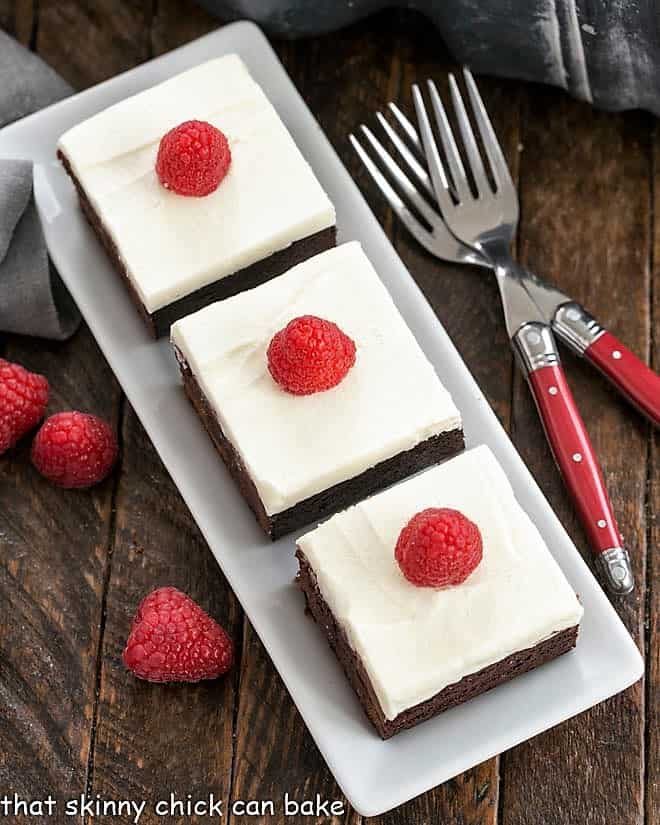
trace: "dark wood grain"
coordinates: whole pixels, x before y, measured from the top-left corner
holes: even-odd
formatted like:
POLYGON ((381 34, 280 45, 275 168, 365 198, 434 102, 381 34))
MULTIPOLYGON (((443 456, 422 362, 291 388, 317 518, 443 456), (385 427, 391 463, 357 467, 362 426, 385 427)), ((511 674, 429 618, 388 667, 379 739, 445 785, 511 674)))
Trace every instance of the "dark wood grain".
MULTIPOLYGON (((296 799, 311 798, 318 792, 324 799, 343 800, 342 796, 261 644, 246 620, 244 653, 242 664, 240 698, 236 735, 236 767, 233 794, 234 798, 282 799, 286 792, 296 799)), ((344 33, 340 41, 331 36, 308 42, 276 44, 280 56, 330 139, 352 170, 357 170, 356 160, 349 154, 347 135, 363 112, 371 111, 395 92, 398 70, 395 57, 397 34, 390 18, 380 15, 368 26, 356 26, 344 33), (364 83, 356 85, 353 80, 357 72, 364 78, 364 83), (336 106, 336 99, 342 100, 341 109, 336 106)), ((319 823, 344 822, 347 814, 318 818, 319 823)), ((304 823, 309 820, 301 815, 285 821, 304 823)), ((301 599, 301 622, 306 620, 301 599)), ((387 221, 381 204, 379 211, 387 221)), ((284 821, 280 816, 272 821, 284 821)))
MULTIPOLYGON (((638 114, 621 116, 598 114, 554 91, 538 90, 528 98, 521 165, 521 196, 523 207, 520 242, 522 260, 548 277, 588 307, 642 357, 648 357, 650 220, 648 119, 638 114)), ((640 682, 623 694, 513 750, 503 758, 502 825, 545 823, 639 823, 643 818, 644 730, 644 695, 640 682)), ((643 647, 646 533, 644 503, 647 474, 648 424, 625 404, 592 369, 567 354, 564 360, 567 376, 599 457, 620 526, 632 555, 638 587, 634 595, 617 601, 618 610, 638 644, 643 647)), ((525 460, 585 557, 589 558, 588 546, 545 443, 527 387, 517 378, 514 397, 513 435, 525 460)))
MULTIPOLYGON (((501 305, 495 279, 485 270, 440 262, 424 251, 403 227, 396 223, 393 234, 396 248, 424 293, 506 429, 510 425, 513 361, 503 320, 501 305)), ((438 47, 437 36, 421 15, 415 18, 416 24, 403 40, 400 59, 401 65, 400 91, 397 100, 412 118, 413 113, 411 83, 423 84, 428 77, 433 78, 442 94, 447 98, 447 73, 458 69, 438 47)), ((520 84, 480 78, 480 87, 507 159, 514 181, 518 178, 519 145, 521 140, 520 107, 524 91, 520 84)), ((478 433, 467 433, 473 440, 478 440, 478 433)))
POLYGON ((35 4, 35 0, 0 0, 0 27, 9 33, 25 46, 32 47, 36 31, 36 22, 37 16, 35 4))
MULTIPOLYGON (((104 585, 111 537, 111 514, 116 475, 89 491, 63 491, 41 478, 29 463, 30 437, 0 459, 0 706, 0 788, 33 799, 42 799, 50 792, 61 799, 65 793, 80 794, 86 786, 96 684, 95 666, 98 656, 104 585)), ((47 376, 51 386, 49 413, 74 408, 97 414, 116 425, 120 395, 117 384, 86 327, 69 344, 44 346, 43 341, 14 338, 6 345, 5 356, 47 376)), ((53 823, 66 821, 60 809, 53 823)))
MULTIPOLYGON (((153 800, 168 793, 279 800, 282 796, 343 798, 261 644, 246 621, 132 410, 122 414, 122 463, 111 480, 87 493, 64 493, 43 482, 28 466, 26 444, 0 460, 0 698, 8 711, 0 716, 0 787, 37 797, 50 788, 60 799, 80 791, 153 800), (187 591, 229 628, 240 649, 234 675, 209 686, 165 687, 137 683, 124 672, 119 659, 135 606, 149 589, 168 582, 187 591)), ((658 723, 660 565, 650 549, 658 545, 660 492, 658 437, 593 372, 567 354, 567 372, 604 469, 621 526, 633 554, 638 582, 637 596, 615 605, 648 658, 647 702, 642 685, 375 820, 390 825, 438 822, 547 825, 655 823, 660 816, 660 741, 658 723)), ((595 311, 628 346, 660 367, 660 339, 652 334, 660 317, 659 146, 655 144, 655 206, 652 210, 652 124, 644 115, 602 115, 553 91, 486 78, 480 83, 522 194, 521 256, 595 311), (653 227, 655 287, 649 286, 653 227)), ((585 541, 549 455, 526 389, 514 372, 494 284, 482 272, 436 263, 399 227, 352 154, 346 135, 392 98, 410 109, 409 84, 431 75, 443 85, 450 62, 435 31, 418 14, 389 10, 335 35, 273 45, 449 333, 563 521, 587 557, 585 541)), ((86 87, 215 28, 218 22, 190 0, 100 0, 0 0, 0 26, 36 50, 78 88, 86 87)), ((121 393, 85 329, 66 346, 10 338, 5 354, 47 374, 56 388, 52 409, 75 405, 118 421, 121 393)), ((359 822, 350 810, 345 815, 306 821, 359 822)), ((281 814, 256 821, 285 822, 281 814)))
MULTIPOLYGON (((369 195, 370 204, 397 243, 397 247, 449 330, 461 351, 468 350, 469 363, 497 396, 497 409, 503 420, 508 421, 511 387, 511 360, 501 322, 494 285, 481 274, 442 265, 423 252, 392 223, 390 212, 375 192, 348 143, 346 134, 357 129, 360 122, 372 120, 374 112, 392 99, 400 100, 412 83, 430 75, 444 74, 448 67, 448 56, 437 48, 437 41, 426 34, 427 28, 420 16, 387 14, 380 16, 343 34, 339 50, 334 38, 320 38, 309 46, 309 65, 304 64, 302 44, 279 44, 280 54, 311 108, 350 171, 369 195), (501 340, 504 352, 493 350, 493 338, 501 340), (337 113, 335 97, 342 99, 342 107, 337 113), (356 74, 365 79, 362 84, 354 84, 356 74)), ((440 789, 423 796, 382 820, 395 822, 424 821, 425 817, 436 815, 449 818, 460 812, 466 822, 495 822, 497 807, 497 760, 491 760, 440 789)), ((499 105, 507 93, 492 88, 485 93, 499 115, 497 121, 515 175, 518 152, 518 105, 506 108, 499 105)), ((250 718, 249 730, 253 739, 264 735, 260 728, 256 730, 250 718)), ((241 739, 239 734, 237 764, 240 769, 241 739)), ((249 659, 244 659, 244 668, 249 667, 249 659)))
POLYGON ((180 46, 217 28, 223 22, 188 0, 157 0, 154 9, 154 14, 150 34, 151 44, 154 55, 162 54, 180 46))
POLYGON ((39 18, 36 41, 37 52, 77 89, 85 88, 133 67, 147 60, 151 53, 151 36, 152 4, 131 0, 39 0, 39 18))
POLYGON ((0 0, 0 28, 7 33, 15 36, 14 18, 15 12, 15 4, 14 0, 0 0))
MULTIPOLYGON (((162 822, 152 805, 174 793, 178 800, 215 798, 226 800, 229 795, 233 754, 234 705, 238 672, 216 682, 186 687, 151 685, 135 680, 122 666, 121 654, 138 602, 155 587, 172 584, 190 595, 226 628, 240 648, 242 612, 134 413, 128 409, 123 426, 123 460, 113 523, 114 537, 103 607, 103 641, 98 662, 98 700, 94 719, 89 792, 105 798, 149 801, 142 823, 162 822)), ((70 13, 73 25, 91 33, 91 48, 103 50, 103 59, 96 59, 91 73, 85 62, 85 55, 79 53, 78 84, 83 86, 135 64, 162 46, 153 35, 150 15, 140 11, 139 4, 114 4, 64 7, 59 4, 41 11, 40 44, 45 51, 63 45, 56 33, 64 15, 70 13), (53 41, 48 41, 49 26, 53 27, 53 41)), ((205 817, 172 816, 170 821, 207 821, 205 817)), ((166 36, 162 16, 159 20, 159 37, 166 36)), ((173 15, 169 24, 173 30, 179 16, 173 15)), ((51 60, 64 59, 55 52, 51 60)))
MULTIPOLYGON (((140 822, 148 824, 161 822, 150 805, 174 792, 179 799, 206 799, 211 794, 226 801, 229 792, 233 752, 232 741, 237 672, 214 682, 185 686, 152 685, 136 679, 124 669, 120 657, 138 604, 153 588, 172 585, 187 593, 225 627, 240 649, 241 610, 191 517, 133 411, 128 408, 123 427, 123 461, 115 507, 114 538, 104 606, 104 636, 99 662, 101 666, 90 789, 104 798, 146 800, 151 803, 140 822)), ((172 817, 171 821, 209 821, 204 818, 172 817)))
MULTIPOLYGON (((647 493, 647 542, 648 554, 646 619, 647 638, 646 643, 647 668, 646 685, 646 804, 645 808, 646 824, 660 822, 660 704, 658 698, 660 690, 660 558, 658 552, 660 545, 660 437, 657 431, 652 433, 649 448, 649 483, 647 493)), ((660 367, 660 227, 656 217, 660 215, 660 136, 656 123, 654 132, 653 165, 654 224, 650 330, 651 338, 651 363, 656 372, 660 367)))
MULTIPOLYGON (((501 309, 494 279, 477 269, 440 262, 422 249, 403 227, 394 222, 390 235, 399 253, 440 319, 505 426, 509 425, 512 381, 512 359, 501 315, 501 309)), ((498 759, 492 759, 380 818, 387 825, 414 822, 438 821, 491 824, 496 822, 499 791, 499 774, 498 759)), ((412 116, 411 84, 424 82, 427 77, 433 77, 442 91, 446 91, 447 72, 456 68, 438 45, 437 36, 421 16, 405 17, 407 24, 400 33, 397 61, 399 65, 398 83, 388 99, 394 99, 412 116)), ((517 175, 519 132, 519 85, 485 84, 483 90, 515 179, 517 175)), ((381 198, 372 187, 366 186, 371 206, 381 198)), ((468 443, 478 441, 478 434, 467 431, 468 443)), ((356 112, 359 120, 370 112, 356 112)), ((387 99, 378 104, 381 108, 387 99)))

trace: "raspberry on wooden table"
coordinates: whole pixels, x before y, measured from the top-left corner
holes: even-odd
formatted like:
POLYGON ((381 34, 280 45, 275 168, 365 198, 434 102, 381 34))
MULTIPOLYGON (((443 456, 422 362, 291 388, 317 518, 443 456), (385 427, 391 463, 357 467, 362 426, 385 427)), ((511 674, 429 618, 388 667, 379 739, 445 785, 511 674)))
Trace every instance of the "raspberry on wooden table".
POLYGON ((117 457, 118 450, 116 438, 108 424, 98 417, 80 412, 73 411, 58 413, 48 418, 37 433, 33 444, 31 457, 34 465, 41 474, 58 485, 67 488, 83 488, 98 483, 108 475, 117 457))
POLYGON ((166 188, 180 195, 192 197, 204 197, 215 191, 226 175, 231 162, 231 151, 226 137, 219 129, 204 121, 191 120, 183 123, 166 133, 160 142, 156 163, 156 171, 161 184, 166 188))
POLYGON ((48 401, 49 385, 45 377, 27 370, 22 366, 0 358, 0 455, 17 443, 20 438, 37 425, 44 415, 48 401))
POLYGON ((139 605, 123 655, 123 660, 126 667, 139 678, 154 682, 195 682, 216 678, 228 671, 233 662, 233 644, 226 632, 207 613, 185 594, 173 587, 162 587, 149 594, 139 605))
POLYGON ((273 336, 267 351, 268 368, 275 382, 288 392, 297 395, 307 395, 327 390, 340 383, 357 360, 355 343, 335 323, 310 315, 296 317, 284 328, 273 336))
POLYGON ((449 508, 429 508, 416 514, 401 531, 395 549, 395 556, 406 579, 416 586, 440 588, 462 584, 475 569, 482 559, 482 538, 478 527, 460 512, 449 508))

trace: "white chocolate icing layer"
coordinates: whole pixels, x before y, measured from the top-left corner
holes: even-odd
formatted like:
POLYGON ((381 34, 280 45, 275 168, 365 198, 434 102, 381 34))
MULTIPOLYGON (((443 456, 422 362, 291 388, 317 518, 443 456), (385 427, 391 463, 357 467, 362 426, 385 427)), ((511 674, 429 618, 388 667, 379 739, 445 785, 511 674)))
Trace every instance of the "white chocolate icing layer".
POLYGON ((334 225, 334 208, 270 102, 237 55, 228 55, 205 63, 113 106, 65 132, 58 144, 118 249, 130 279, 149 313, 153 312, 191 292, 265 258, 296 241, 334 225), (205 120, 222 130, 228 139, 233 159, 228 174, 214 193, 202 198, 180 196, 161 187, 154 169, 160 139, 171 128, 189 119, 205 120))
POLYGON ((320 591, 366 669, 386 718, 390 720, 464 677, 542 641, 557 632, 578 625, 584 610, 530 518, 521 508, 500 465, 487 447, 481 445, 338 514, 297 541, 315 574, 320 591), (483 537, 483 561, 462 585, 441 590, 413 586, 403 577, 393 554, 400 531, 414 514, 428 507, 451 507, 461 511, 478 525, 483 537))
POLYGON ((171 339, 187 362, 220 421, 223 432, 239 454, 256 487, 268 515, 276 514, 319 492, 355 476, 379 462, 411 448, 435 434, 460 428, 461 420, 455 405, 406 325, 359 244, 354 241, 322 253, 294 267, 285 274, 254 289, 212 305, 173 324, 171 339), (295 317, 310 313, 334 322, 357 343, 356 362, 342 382, 331 390, 308 396, 294 396, 281 389, 268 373, 266 351, 273 335, 295 317))

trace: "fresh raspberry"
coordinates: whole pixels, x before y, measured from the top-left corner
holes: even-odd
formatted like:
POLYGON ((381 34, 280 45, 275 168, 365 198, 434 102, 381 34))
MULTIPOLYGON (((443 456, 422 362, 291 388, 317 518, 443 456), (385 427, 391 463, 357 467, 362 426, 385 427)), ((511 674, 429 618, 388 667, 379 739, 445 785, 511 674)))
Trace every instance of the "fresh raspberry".
POLYGON ((44 415, 48 400, 49 392, 48 380, 41 375, 30 372, 23 367, 0 358, 0 455, 17 443, 19 439, 35 426, 44 415))
POLYGON ((204 121, 191 120, 183 123, 166 133, 160 142, 156 163, 156 171, 162 185, 180 195, 202 197, 210 194, 215 191, 227 173, 231 160, 231 154, 227 138, 219 129, 204 121))
POLYGON ((482 537, 477 526, 460 512, 449 508, 429 508, 418 513, 410 520, 400 533, 395 550, 395 556, 405 577, 414 585, 437 588, 458 585, 465 581, 482 560, 482 537))
POLYGON ((123 661, 126 667, 138 677, 153 682, 196 682, 207 679, 214 679, 228 671, 233 661, 233 643, 222 627, 185 594, 173 587, 163 587, 152 592, 141 603, 136 614, 123 655, 123 661))
POLYGON ((47 419, 38 432, 33 443, 31 456, 33 464, 41 474, 58 485, 67 488, 79 488, 91 486, 104 479, 110 471, 116 459, 118 450, 115 436, 109 426, 101 419, 95 416, 75 411, 55 414, 47 419))
POLYGON ((287 392, 297 395, 307 395, 327 390, 340 383, 354 364, 356 357, 355 343, 335 323, 310 315, 296 317, 288 325, 273 336, 267 351, 268 368, 274 380, 287 392))

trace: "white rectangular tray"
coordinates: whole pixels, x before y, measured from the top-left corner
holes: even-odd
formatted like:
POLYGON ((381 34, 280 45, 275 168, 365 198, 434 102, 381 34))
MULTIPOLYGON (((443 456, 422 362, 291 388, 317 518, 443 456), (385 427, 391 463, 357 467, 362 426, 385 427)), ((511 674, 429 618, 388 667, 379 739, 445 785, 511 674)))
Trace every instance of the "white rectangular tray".
POLYGON ((35 192, 51 255, 110 364, 283 679, 337 781, 356 811, 367 816, 384 812, 626 688, 642 676, 643 664, 638 650, 529 473, 434 314, 397 255, 260 30, 243 21, 225 27, 190 44, 18 122, 0 132, 0 156, 31 158, 35 161, 35 192), (203 61, 228 52, 238 52, 271 99, 336 206, 341 240, 359 239, 415 335, 463 413, 468 444, 488 443, 505 468, 520 501, 535 521, 583 603, 585 612, 577 650, 384 743, 375 735, 319 629, 303 613, 303 599, 294 586, 294 540, 290 536, 272 545, 258 528, 183 393, 176 364, 166 341, 151 341, 122 283, 82 216, 72 186, 55 157, 56 139, 69 127, 109 105, 203 61))

